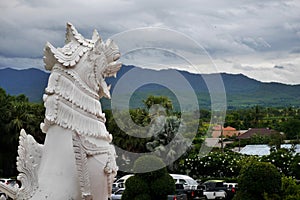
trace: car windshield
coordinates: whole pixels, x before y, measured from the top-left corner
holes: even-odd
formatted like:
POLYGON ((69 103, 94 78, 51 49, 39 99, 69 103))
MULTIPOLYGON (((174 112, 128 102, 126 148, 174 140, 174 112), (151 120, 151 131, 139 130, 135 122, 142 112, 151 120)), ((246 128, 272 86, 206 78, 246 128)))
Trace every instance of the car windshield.
POLYGON ((217 182, 216 185, 216 187, 224 187, 223 182, 217 182))
POLYGON ((191 179, 186 179, 187 183, 190 185, 198 185, 198 184, 195 180, 191 179))

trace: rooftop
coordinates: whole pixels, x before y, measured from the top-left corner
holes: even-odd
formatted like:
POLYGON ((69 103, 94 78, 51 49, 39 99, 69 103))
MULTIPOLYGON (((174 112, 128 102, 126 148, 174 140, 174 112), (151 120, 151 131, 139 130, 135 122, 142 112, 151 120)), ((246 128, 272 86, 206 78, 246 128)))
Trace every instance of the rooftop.
MULTIPOLYGON (((252 155, 256 155, 260 156, 269 155, 270 153, 270 151, 271 147, 265 144, 263 145, 247 145, 243 148, 242 148, 240 152, 241 154, 252 155)), ((291 144, 283 144, 282 143, 281 148, 291 149, 293 145, 291 144)), ((298 145, 295 145, 295 154, 298 153, 300 153, 300 144, 296 144, 298 145)))

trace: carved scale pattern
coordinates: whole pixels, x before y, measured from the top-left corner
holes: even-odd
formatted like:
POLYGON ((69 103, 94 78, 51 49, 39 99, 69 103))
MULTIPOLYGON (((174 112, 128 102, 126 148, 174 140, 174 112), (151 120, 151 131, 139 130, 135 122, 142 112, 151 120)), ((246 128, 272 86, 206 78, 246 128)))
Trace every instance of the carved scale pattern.
POLYGON ((38 178, 37 173, 42 155, 42 153, 43 145, 38 144, 31 135, 27 135, 24 129, 22 129, 20 134, 18 151, 17 164, 17 168, 20 173, 19 173, 18 177, 17 177, 20 182, 21 180, 22 185, 17 194, 17 199, 19 199, 26 200, 31 198, 38 187, 38 178))
POLYGON ((58 67, 54 67, 49 79, 48 87, 46 89, 46 93, 44 96, 44 104, 46 108, 46 117, 42 126, 42 130, 46 133, 51 124, 57 124, 65 128, 68 128, 81 134, 91 136, 97 138, 104 139, 110 142, 113 137, 106 131, 105 124, 105 115, 102 113, 101 106, 96 94, 88 89, 84 82, 78 77, 74 71, 70 70, 65 70, 58 67))

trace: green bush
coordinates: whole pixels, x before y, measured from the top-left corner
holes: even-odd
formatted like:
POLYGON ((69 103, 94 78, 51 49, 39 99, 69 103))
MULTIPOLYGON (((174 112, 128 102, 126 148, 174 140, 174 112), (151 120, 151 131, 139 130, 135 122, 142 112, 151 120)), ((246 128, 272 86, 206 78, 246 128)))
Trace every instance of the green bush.
POLYGON ((145 156, 136 160, 134 164, 134 171, 142 172, 143 171, 148 171, 145 173, 137 173, 133 176, 128 179, 125 184, 125 190, 122 196, 122 200, 162 200, 167 199, 167 195, 175 193, 175 186, 173 178, 168 174, 163 162, 158 158, 154 156, 145 156), (154 171, 150 171, 150 169, 153 169, 153 166, 160 166, 155 168, 163 167, 161 169, 154 171))
POLYGON ((258 199, 254 196, 252 196, 252 195, 242 191, 239 191, 234 195, 233 200, 256 200, 258 199))
POLYGON ((280 195, 281 187, 281 175, 273 164, 264 162, 253 161, 249 163, 242 168, 238 179, 239 187, 239 193, 235 199, 263 199, 267 196, 271 197, 271 196, 275 198, 276 196, 280 195))
POLYGON ((297 185, 296 180, 290 177, 284 177, 286 176, 282 177, 282 189, 281 187, 282 193, 282 199, 285 200, 299 200, 300 198, 300 185, 297 185))
POLYGON ((167 173, 164 174, 164 175, 159 178, 155 180, 151 181, 150 185, 149 183, 152 199, 164 199, 166 198, 168 194, 173 194, 175 190, 175 183, 173 178, 167 173))
POLYGON ((126 191, 125 189, 124 193, 127 192, 131 194, 131 195, 135 195, 142 194, 148 191, 148 185, 147 180, 143 179, 140 178, 136 176, 131 176, 133 177, 128 178, 125 184, 126 191))
POLYGON ((135 161, 133 169, 134 173, 136 173, 136 175, 150 180, 150 178, 155 179, 167 173, 164 162, 159 158, 153 155, 146 155, 144 156, 139 158, 135 161), (155 171, 152 170, 155 169, 159 169, 155 171))
POLYGON ((293 160, 291 164, 291 175, 295 177, 296 179, 300 180, 300 155, 299 153, 295 155, 293 160))
POLYGON ((291 165, 294 158, 293 152, 287 149, 281 148, 283 149, 279 149, 271 151, 270 155, 264 156, 262 157, 261 161, 268 162, 269 162, 276 166, 277 169, 283 174, 287 176, 291 174, 292 173, 291 169, 292 171, 291 165))
POLYGON ((151 200, 151 196, 148 194, 141 194, 137 195, 134 199, 135 200, 151 200))

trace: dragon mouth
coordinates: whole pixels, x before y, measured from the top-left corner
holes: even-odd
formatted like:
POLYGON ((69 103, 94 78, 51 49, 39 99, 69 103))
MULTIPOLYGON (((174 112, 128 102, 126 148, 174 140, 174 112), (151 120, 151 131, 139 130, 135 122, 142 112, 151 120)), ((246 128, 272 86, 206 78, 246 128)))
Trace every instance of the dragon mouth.
POLYGON ((120 58, 121 54, 120 53, 116 53, 113 57, 113 61, 116 61, 120 58))
POLYGON ((110 62, 107 66, 106 68, 101 74, 103 78, 110 77, 116 77, 117 72, 119 71, 122 65, 122 63, 121 62, 113 61, 115 62, 110 62))
POLYGON ((108 68, 114 68, 122 65, 122 63, 118 61, 113 61, 115 62, 112 62, 108 64, 108 68))

